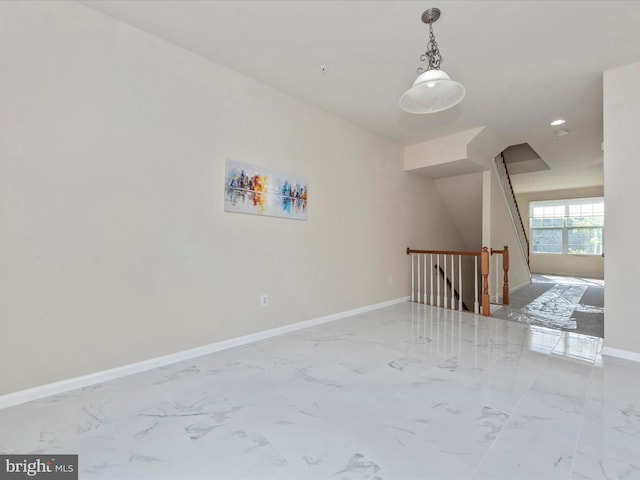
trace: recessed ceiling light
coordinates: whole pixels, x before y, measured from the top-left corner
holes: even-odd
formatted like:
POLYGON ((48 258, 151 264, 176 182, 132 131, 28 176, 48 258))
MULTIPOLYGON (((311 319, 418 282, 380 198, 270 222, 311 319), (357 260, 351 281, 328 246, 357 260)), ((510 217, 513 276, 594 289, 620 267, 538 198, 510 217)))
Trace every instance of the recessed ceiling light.
POLYGON ((563 119, 556 119, 549 124, 552 126, 556 126, 561 125, 565 123, 565 120, 563 119))

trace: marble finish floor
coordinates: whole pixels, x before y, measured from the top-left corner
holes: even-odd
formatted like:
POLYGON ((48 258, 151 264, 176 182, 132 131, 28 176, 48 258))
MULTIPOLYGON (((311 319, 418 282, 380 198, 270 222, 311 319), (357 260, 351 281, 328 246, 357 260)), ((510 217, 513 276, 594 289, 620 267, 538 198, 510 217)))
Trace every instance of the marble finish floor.
POLYGON ((600 338, 421 305, 408 302, 94 386, 0 410, 0 453, 79 454, 80 479, 519 479, 593 479, 640 478, 640 365, 602 357, 600 338))

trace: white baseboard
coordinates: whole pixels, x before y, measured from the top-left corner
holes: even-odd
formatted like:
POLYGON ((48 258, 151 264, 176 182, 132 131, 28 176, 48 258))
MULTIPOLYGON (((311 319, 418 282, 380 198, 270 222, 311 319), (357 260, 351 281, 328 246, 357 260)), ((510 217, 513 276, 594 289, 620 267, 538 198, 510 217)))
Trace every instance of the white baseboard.
POLYGON ((518 291, 523 288, 528 286, 531 285, 531 282, 526 282, 514 287, 510 287, 509 292, 510 294, 518 291))
POLYGON ((640 353, 610 347, 604 346, 603 349, 602 354, 608 356, 615 357, 636 362, 640 362, 640 353))
POLYGON ((61 381, 7 394, 0 396, 0 409, 35 400, 108 381, 212 353, 247 344, 314 326, 409 301, 411 297, 407 296, 396 299, 329 315, 263 331, 163 356, 61 381))

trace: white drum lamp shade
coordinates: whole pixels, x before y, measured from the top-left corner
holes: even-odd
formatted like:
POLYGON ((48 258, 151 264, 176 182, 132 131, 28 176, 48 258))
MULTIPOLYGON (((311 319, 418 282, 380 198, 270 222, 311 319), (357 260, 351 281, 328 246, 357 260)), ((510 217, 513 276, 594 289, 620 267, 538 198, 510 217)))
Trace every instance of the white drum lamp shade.
POLYGON ((419 114, 435 113, 452 107, 459 103, 465 96, 465 87, 458 82, 451 80, 449 76, 442 70, 427 70, 418 76, 411 88, 404 93, 400 99, 399 104, 402 109, 410 113, 419 114))

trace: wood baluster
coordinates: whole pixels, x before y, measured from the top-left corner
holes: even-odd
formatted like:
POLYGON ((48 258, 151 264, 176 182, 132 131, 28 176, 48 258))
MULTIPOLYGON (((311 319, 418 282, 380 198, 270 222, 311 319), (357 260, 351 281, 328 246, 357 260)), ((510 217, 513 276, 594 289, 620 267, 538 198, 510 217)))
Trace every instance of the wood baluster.
POLYGON ((443 255, 444 270, 443 281, 443 292, 444 304, 444 308, 448 308, 448 304, 447 285, 447 254, 443 255))
POLYGON ((483 290, 482 297, 482 316, 490 316, 490 309, 489 286, 488 282, 489 268, 489 252, 486 246, 482 248, 481 257, 481 270, 483 290))
POLYGON ((423 259, 424 257, 424 264, 423 268, 424 274, 424 287, 423 298, 423 302, 425 305, 428 304, 427 289, 427 271, 428 273, 427 266, 427 254, 424 254, 423 259))
POLYGON ((437 284, 437 306, 440 307, 441 305, 441 299, 440 280, 440 276, 441 278, 440 271, 440 254, 438 254, 437 257, 437 268, 436 272, 437 284))
POLYGON ((503 305, 509 305, 509 282, 508 278, 509 262, 509 253, 508 246, 504 246, 503 255, 503 270, 504 274, 503 275, 503 305))
POLYGON ((434 299, 434 292, 433 277, 434 273, 433 266, 433 254, 429 254, 430 258, 430 270, 429 268, 431 278, 430 287, 430 305, 434 305, 435 304, 434 299))
POLYGON ((417 276, 416 274, 417 280, 417 303, 421 303, 421 295, 420 274, 420 254, 417 254, 417 276))
MULTIPOLYGON (((495 269, 495 281, 496 279, 495 288, 495 304, 499 303, 499 274, 500 268, 499 257, 496 256, 495 269)), ((500 253, 502 252, 495 251, 495 252, 500 253)), ((492 248, 492 255, 493 253, 494 252, 492 248)))
POLYGON ((451 254, 451 309, 456 309, 455 293, 455 265, 454 267, 455 256, 451 254))
POLYGON ((458 267, 459 289, 459 308, 458 306, 459 311, 463 311, 463 292, 462 271, 462 256, 458 256, 458 267))
POLYGON ((475 315, 480 313, 479 304, 479 298, 478 277, 478 256, 474 257, 474 311, 475 315))

